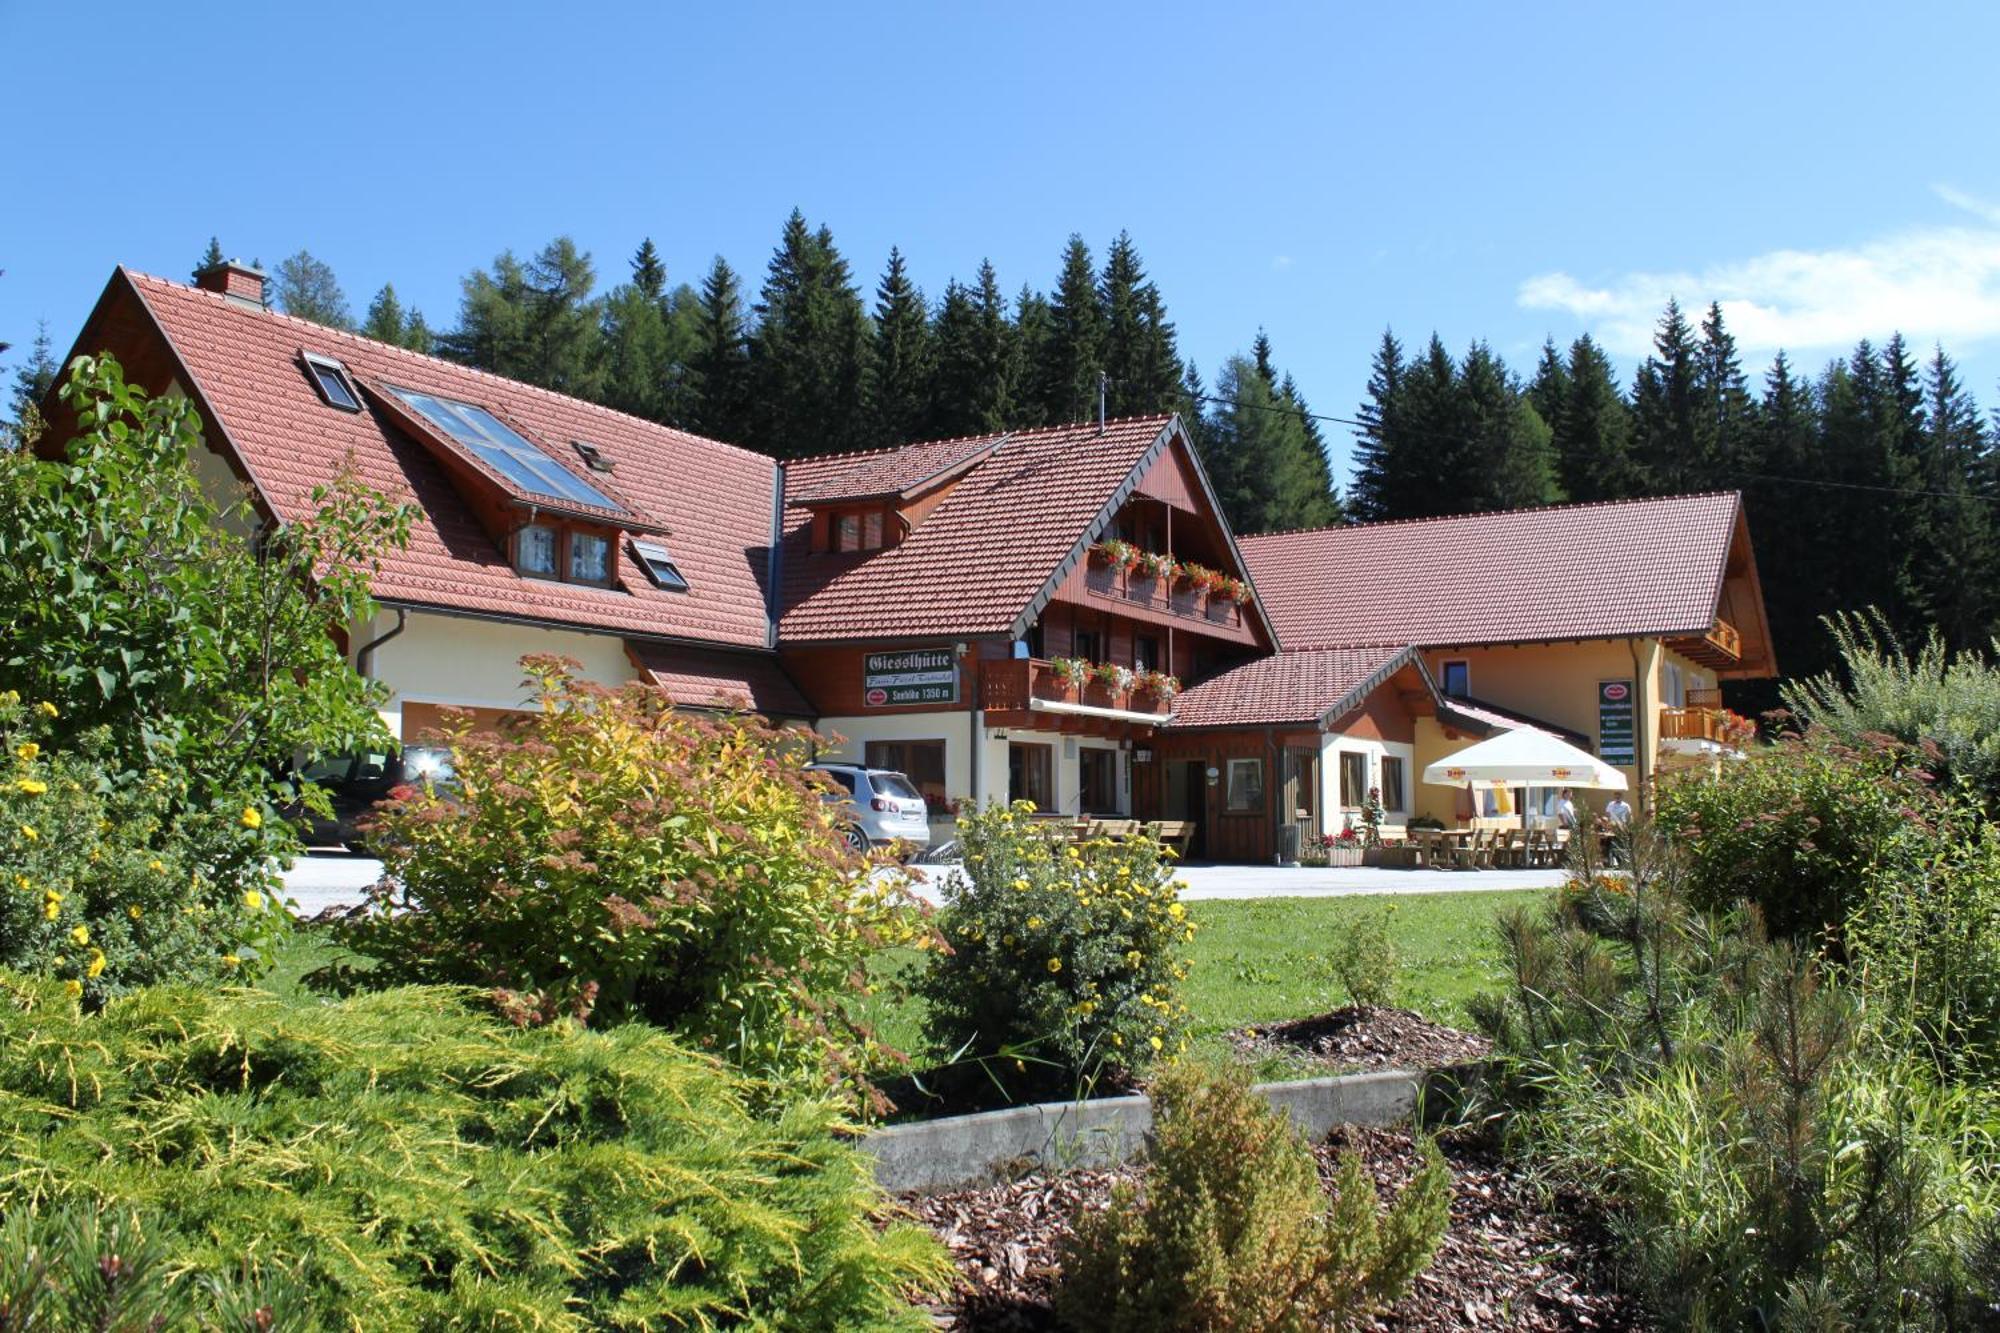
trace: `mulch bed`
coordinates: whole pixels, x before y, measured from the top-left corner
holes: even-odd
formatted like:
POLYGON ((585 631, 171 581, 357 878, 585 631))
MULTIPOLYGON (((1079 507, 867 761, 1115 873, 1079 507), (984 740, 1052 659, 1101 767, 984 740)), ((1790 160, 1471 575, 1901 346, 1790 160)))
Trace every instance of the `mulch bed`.
POLYGON ((1480 1035, 1436 1023, 1419 1014, 1399 1008, 1351 1006, 1322 1014, 1235 1029, 1227 1038, 1240 1051, 1252 1057, 1274 1055, 1304 1057, 1338 1071, 1381 1069, 1434 1069, 1484 1058, 1491 1050, 1490 1040, 1480 1035))
MULTIPOLYGON (((1492 1150, 1462 1137, 1448 1137, 1441 1145, 1455 1180, 1450 1226, 1435 1260, 1400 1303, 1371 1323, 1375 1329, 1420 1331, 1482 1329, 1545 1331, 1644 1328, 1647 1322, 1614 1288, 1608 1236, 1580 1200, 1558 1199, 1552 1209, 1492 1150)), ((1056 1255, 1072 1214, 1083 1206, 1104 1203, 1115 1180, 1142 1178, 1140 1167, 1026 1176, 1010 1183, 905 1200, 906 1205, 944 1241, 959 1272, 959 1287, 951 1299, 931 1311, 939 1328, 966 1333, 1011 1333, 1057 1329, 1050 1303, 1057 1275, 1056 1255)), ((1348 1128, 1318 1147, 1323 1177, 1330 1178, 1337 1151, 1358 1151, 1380 1191, 1398 1189, 1414 1173, 1420 1160, 1410 1131, 1348 1128)))

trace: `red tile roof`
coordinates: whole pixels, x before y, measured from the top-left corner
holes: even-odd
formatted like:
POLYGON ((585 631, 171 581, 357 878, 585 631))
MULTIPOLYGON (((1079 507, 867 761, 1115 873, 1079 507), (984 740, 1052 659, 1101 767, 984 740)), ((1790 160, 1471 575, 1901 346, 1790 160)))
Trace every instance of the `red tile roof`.
POLYGON ((1283 652, 1249 661, 1183 691, 1174 701, 1171 729, 1299 723, 1317 724, 1344 715, 1407 663, 1417 660, 1415 650, 1402 644, 1283 652))
POLYGON ((1005 435, 989 435, 924 442, 886 449, 800 460, 788 465, 787 504, 809 504, 898 496, 912 493, 965 468, 998 445, 1005 435))
POLYGON ((681 706, 695 708, 747 708, 771 718, 785 719, 813 717, 814 711, 775 659, 765 656, 688 648, 654 642, 634 643, 631 652, 636 665, 681 706))
POLYGON ((166 335, 268 504, 284 519, 303 514, 310 489, 331 479, 350 457, 363 481, 388 493, 415 496, 426 513, 406 552, 390 554, 374 581, 375 594, 385 602, 574 625, 632 635, 660 636, 762 648, 768 639, 764 591, 775 479, 773 462, 760 455, 506 379, 228 300, 221 295, 121 269, 112 282, 129 281, 166 335), (452 485, 437 457, 374 411, 355 414, 325 405, 299 362, 301 348, 337 359, 370 388, 383 381, 486 406, 525 432, 551 457, 670 530, 663 539, 690 586, 685 594, 663 591, 628 565, 623 588, 607 589, 521 577, 452 485), (608 477, 579 471, 568 453, 578 439, 596 447, 616 468, 608 477))
POLYGON ((1713 623, 1741 503, 1736 493, 1715 493, 1290 532, 1238 539, 1259 594, 1286 647, 1403 642, 1429 646, 1705 633, 1713 623))
MULTIPOLYGON (((787 505, 780 639, 795 642, 1010 632, 1038 595, 1075 559, 1138 465, 1167 444, 1170 415, 1111 420, 1100 434, 1095 422, 983 437, 999 447, 956 482, 954 489, 900 544, 880 551, 848 555, 812 554, 809 549, 810 514, 802 505, 787 505)), ((845 458, 802 460, 786 468, 786 493, 818 494, 849 465, 845 458)))

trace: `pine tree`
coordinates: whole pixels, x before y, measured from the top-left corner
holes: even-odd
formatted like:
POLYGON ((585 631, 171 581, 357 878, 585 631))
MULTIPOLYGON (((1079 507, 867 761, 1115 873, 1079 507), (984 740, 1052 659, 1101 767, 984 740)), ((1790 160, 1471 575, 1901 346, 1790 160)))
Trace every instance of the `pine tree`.
POLYGON ((1181 373, 1172 324, 1166 320, 1164 306, 1156 285, 1146 279, 1143 266, 1129 234, 1122 231, 1109 248, 1098 295, 1104 314, 1103 366, 1109 377, 1108 408, 1112 415, 1140 415, 1170 410, 1177 395, 1181 373))
POLYGON ((225 256, 219 243, 219 238, 212 236, 205 251, 192 272, 192 277, 198 279, 205 272, 225 262, 225 256))
POLYGON ((460 308, 457 326, 436 338, 438 352, 444 357, 485 371, 518 377, 527 363, 527 280, 522 265, 510 250, 496 256, 490 271, 478 268, 462 279, 460 308))
POLYGON ((1458 481, 1468 509, 1491 510, 1538 506, 1560 501, 1564 494, 1557 480, 1552 434, 1500 359, 1483 343, 1475 343, 1460 366, 1459 383, 1472 448, 1459 454, 1467 468, 1458 481))
POLYGON ((539 252, 526 268, 527 303, 524 333, 530 360, 521 379, 588 401, 601 401, 605 379, 601 324, 601 303, 591 297, 596 278, 589 254, 579 251, 571 238, 559 235, 539 252))
POLYGON ((1670 300, 1655 336, 1655 354, 1642 365, 1634 382, 1634 454, 1653 493, 1679 493, 1698 489, 1698 480, 1711 470, 1701 452, 1701 440, 1697 433, 1695 400, 1698 352, 1693 333, 1676 301, 1670 300))
POLYGON ((866 319, 858 292, 827 228, 811 230, 801 212, 793 210, 770 264, 757 308, 759 323, 751 341, 755 447, 781 458, 850 450, 867 444, 867 424, 862 410, 867 349, 866 319))
POLYGON ((665 266, 653 242, 647 236, 631 260, 632 284, 644 297, 657 303, 665 297, 667 276, 665 266))
POLYGON ((399 346, 403 346, 407 327, 406 317, 392 284, 384 284, 368 305, 361 331, 363 335, 377 341, 399 346))
POLYGON ((1938 631, 1950 647, 1961 649, 1984 648, 1990 638, 1994 611, 1993 574, 1996 557, 1991 503, 1978 490, 1988 467, 1988 448, 1977 407, 1959 380, 1955 366, 1938 345, 1923 377, 1922 423, 1911 481, 1922 490, 1911 531, 1910 597, 1919 620, 1938 631))
POLYGON ((1104 339, 1104 322, 1090 250, 1080 236, 1072 234, 1066 247, 1059 280, 1050 304, 1049 332, 1044 341, 1037 377, 1037 397, 1043 419, 1053 425, 1095 418, 1104 339))
POLYGON ((1176 409, 1188 437, 1198 456, 1207 457, 1206 432, 1207 388, 1195 363, 1190 359, 1185 366, 1176 409))
POLYGON ((1316 492, 1322 492, 1330 498, 1333 514, 1323 522, 1338 523, 1346 521, 1345 509, 1335 480, 1325 435, 1298 388, 1291 373, 1286 372, 1279 386, 1278 397, 1282 405, 1296 412, 1308 449, 1307 458, 1308 488, 1316 492))
POLYGON ((275 305, 287 314, 338 329, 353 329, 353 319, 346 300, 331 267, 303 249, 280 263, 274 276, 275 305))
POLYGON ((1400 447, 1405 442, 1400 419, 1401 398, 1405 366, 1401 347, 1391 331, 1386 329, 1371 362, 1371 373, 1367 384, 1368 398, 1357 411, 1357 418, 1365 424, 1355 430, 1355 479, 1351 488, 1348 508, 1359 522, 1379 521, 1397 516, 1406 459, 1400 447))
POLYGON ((1545 339, 1535 374, 1528 387, 1527 396, 1539 415, 1554 429, 1561 417, 1570 393, 1568 366, 1551 337, 1545 339))
POLYGON ((604 401, 610 406, 639 417, 664 422, 672 418, 669 403, 678 366, 674 358, 664 301, 664 272, 642 274, 635 259, 633 280, 610 291, 602 305, 602 343, 604 351, 604 401), (658 289, 647 291, 657 277, 658 289))
POLYGON ((32 443, 41 433, 41 406, 53 386, 60 368, 54 356, 46 320, 39 320, 27 361, 16 369, 11 397, 11 424, 0 436, 9 437, 18 445, 32 443))
POLYGON ((1275 384, 1277 380, 1277 373, 1273 363, 1271 342, 1265 330, 1260 327, 1252 345, 1252 360, 1258 372, 1270 383, 1275 384))
POLYGON ((900 249, 892 247, 884 275, 877 287, 873 326, 873 353, 870 359, 867 393, 873 443, 887 445, 916 440, 930 407, 933 371, 932 336, 924 294, 911 282, 900 249))
POLYGON ((1645 494, 1644 478, 1633 456, 1631 410, 1617 386, 1610 360, 1587 334, 1572 343, 1565 373, 1565 396, 1551 422, 1559 475, 1568 496, 1575 501, 1600 501, 1630 498, 1645 494))
POLYGON ((1719 303, 1712 301, 1701 325, 1695 383, 1697 452, 1703 463, 1702 474, 1688 478, 1692 489, 1730 489, 1739 487, 1747 458, 1754 452, 1754 404, 1739 362, 1734 338, 1727 332, 1719 303))
POLYGON ((1010 382, 1015 386, 1013 419, 1009 424, 1016 428, 1030 428, 1050 423, 1044 413, 1036 385, 1036 377, 1048 354, 1048 343, 1053 331, 1053 313, 1048 299, 1025 283, 1017 294, 1014 304, 1012 349, 1013 357, 1009 372, 1010 382))
POLYGON ((421 312, 413 308, 409 313, 405 328, 403 345, 410 350, 427 355, 435 354, 437 340, 421 312))
POLYGON ((750 440, 750 385, 749 352, 739 279, 727 261, 717 255, 705 277, 694 311, 695 345, 689 367, 689 409, 680 424, 722 441, 743 444, 750 440))
MULTIPOLYGON (((1752 468, 1742 487, 1779 664, 1790 675, 1813 674, 1827 659, 1817 618, 1837 605, 1829 562, 1842 535, 1828 531, 1817 506, 1831 491, 1804 497, 1793 478, 1812 478, 1821 435, 1818 402, 1813 386, 1793 372, 1788 358, 1780 350, 1767 373, 1757 416, 1752 468)), ((1765 707, 1777 706, 1776 690, 1758 692, 1754 701, 1765 707)))
POLYGON ((1015 361, 1005 302, 990 262, 981 264, 981 286, 974 290, 954 281, 949 284, 938 314, 936 376, 928 436, 939 438, 988 433, 1009 428, 1015 361))
POLYGON ((1203 460, 1231 528, 1242 534, 1332 524, 1340 519, 1338 500, 1331 492, 1323 453, 1316 457, 1298 411, 1285 402, 1253 360, 1238 356, 1226 362, 1218 382, 1217 397, 1223 400, 1210 415, 1203 435, 1203 460))

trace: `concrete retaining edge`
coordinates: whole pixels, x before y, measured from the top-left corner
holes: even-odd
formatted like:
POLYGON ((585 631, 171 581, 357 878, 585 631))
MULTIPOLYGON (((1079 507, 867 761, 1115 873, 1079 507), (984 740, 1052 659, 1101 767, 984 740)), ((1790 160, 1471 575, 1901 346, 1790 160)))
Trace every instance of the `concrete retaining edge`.
MULTIPOLYGON (((876 1180, 889 1193, 930 1193, 1017 1175, 1034 1168, 1100 1167, 1125 1161, 1142 1150, 1153 1119, 1150 1100, 1142 1094, 1120 1097, 1022 1106, 975 1114, 887 1126, 865 1135, 859 1146, 874 1158, 876 1180)), ((1315 1141, 1342 1124, 1381 1127, 1409 1121, 1423 1104, 1429 1119, 1433 1097, 1455 1104, 1464 1088, 1481 1076, 1477 1065, 1424 1072, 1393 1070, 1256 1085, 1274 1107, 1287 1111, 1302 1132, 1315 1141)))

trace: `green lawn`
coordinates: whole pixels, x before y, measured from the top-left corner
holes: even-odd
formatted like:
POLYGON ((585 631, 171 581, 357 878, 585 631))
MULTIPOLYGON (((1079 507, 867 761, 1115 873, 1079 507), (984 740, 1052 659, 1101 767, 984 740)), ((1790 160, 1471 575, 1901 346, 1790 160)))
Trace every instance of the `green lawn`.
MULTIPOLYGON (((1399 962, 1397 1003, 1447 1025, 1470 1026, 1465 1004, 1471 995, 1494 987, 1502 978, 1491 922, 1502 908, 1545 901, 1551 890, 1191 902, 1189 912, 1198 926, 1187 993, 1197 1050, 1215 1055, 1228 1050, 1223 1034, 1239 1026, 1322 1012, 1347 1002, 1322 963, 1343 924, 1369 912, 1387 912, 1399 962)), ((900 985, 927 956, 912 950, 894 950, 878 956, 871 971, 878 988, 862 1015, 891 1046, 913 1053, 923 1050, 921 1003, 900 985)), ((281 991, 296 989, 303 974, 343 956, 319 930, 302 930, 282 950, 264 986, 281 991)), ((1260 1077, 1279 1077, 1302 1070, 1269 1060, 1259 1067, 1260 1077)))
MULTIPOLYGON (((1493 988, 1502 978, 1491 922, 1502 908, 1546 901, 1551 890, 1196 902, 1188 905, 1199 930, 1193 946, 1188 992, 1196 1048, 1213 1055, 1228 1050, 1223 1034, 1242 1025, 1322 1012, 1347 1003, 1337 984, 1326 978, 1323 960, 1342 924, 1363 913, 1387 911, 1399 962, 1397 1003, 1447 1025, 1470 1026, 1464 1002, 1475 993, 1493 988)), ((922 1007, 898 985, 924 957, 913 951, 893 951, 878 958, 873 975, 879 987, 866 1016, 885 1042, 911 1053, 922 1049, 922 1007)), ((1259 1068, 1260 1076, 1275 1077, 1295 1071, 1275 1062, 1259 1068)))

